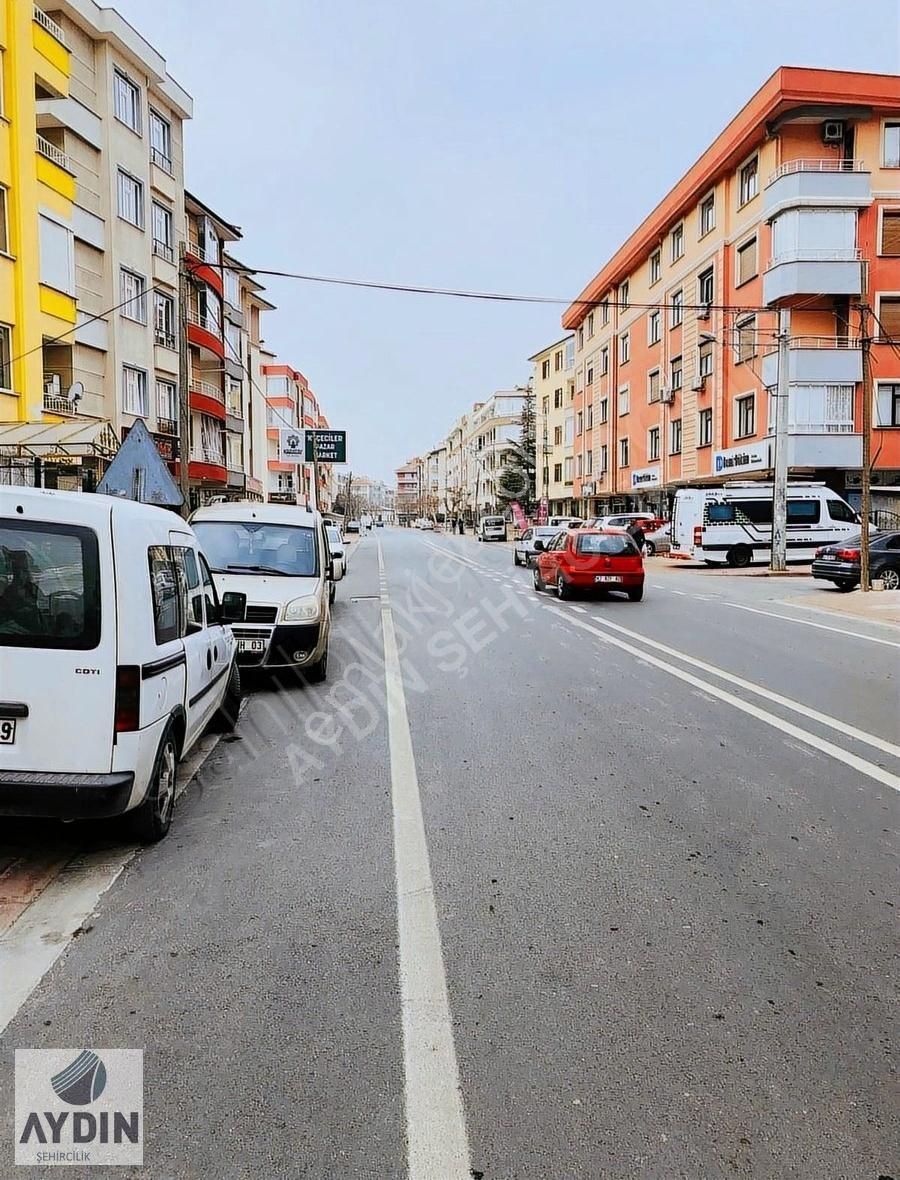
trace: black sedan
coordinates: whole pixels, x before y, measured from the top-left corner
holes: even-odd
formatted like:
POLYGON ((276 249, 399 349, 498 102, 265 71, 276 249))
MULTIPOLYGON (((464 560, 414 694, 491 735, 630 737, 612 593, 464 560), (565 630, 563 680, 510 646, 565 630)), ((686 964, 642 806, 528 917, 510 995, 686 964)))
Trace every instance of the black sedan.
MULTIPOLYGON (((860 534, 834 544, 823 547, 817 550, 811 569, 813 578, 831 581, 842 591, 850 591, 859 585, 861 576, 860 565, 860 534)), ((881 579, 886 590, 897 590, 900 586, 900 532, 888 532, 870 535, 870 575, 872 580, 881 579)))

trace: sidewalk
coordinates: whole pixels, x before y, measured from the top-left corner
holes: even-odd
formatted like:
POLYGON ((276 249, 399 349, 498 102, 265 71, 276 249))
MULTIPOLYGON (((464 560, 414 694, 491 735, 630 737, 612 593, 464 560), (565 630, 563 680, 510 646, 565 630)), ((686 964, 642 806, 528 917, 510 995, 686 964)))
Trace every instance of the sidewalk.
POLYGON ((810 578, 812 567, 808 564, 791 564, 784 573, 774 573, 766 566, 758 565, 741 568, 707 566, 705 562, 690 561, 662 556, 644 560, 653 562, 652 569, 656 572, 678 571, 700 573, 710 576, 772 578, 788 578, 799 577, 810 578))
POLYGON ((846 594, 824 592, 813 600, 808 596, 785 597, 782 601, 786 604, 827 612, 846 618, 900 626, 900 591, 871 591, 864 594, 860 589, 846 594))

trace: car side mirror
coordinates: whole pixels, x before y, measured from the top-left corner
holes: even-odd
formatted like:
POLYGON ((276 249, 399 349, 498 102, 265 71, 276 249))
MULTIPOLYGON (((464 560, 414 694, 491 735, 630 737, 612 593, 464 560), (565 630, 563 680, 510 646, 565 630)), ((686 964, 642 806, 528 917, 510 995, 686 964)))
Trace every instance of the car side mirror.
POLYGON ((535 552, 541 552, 545 551, 545 544, 542 540, 538 539, 534 541, 534 548, 535 552))
POLYGON ((230 591, 222 595, 220 614, 220 621, 227 624, 244 622, 246 610, 246 594, 230 591))

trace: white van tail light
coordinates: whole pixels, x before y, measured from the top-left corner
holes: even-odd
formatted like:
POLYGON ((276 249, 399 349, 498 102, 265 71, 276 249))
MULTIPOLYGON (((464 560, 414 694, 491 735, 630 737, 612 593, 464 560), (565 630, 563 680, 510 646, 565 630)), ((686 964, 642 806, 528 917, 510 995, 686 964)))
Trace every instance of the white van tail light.
POLYGON ((140 698, 141 668, 137 665, 117 666, 116 675, 115 718, 114 733, 133 732, 140 728, 140 698))
POLYGON ((693 544, 696 548, 702 546, 702 526, 695 526, 693 530, 693 544))

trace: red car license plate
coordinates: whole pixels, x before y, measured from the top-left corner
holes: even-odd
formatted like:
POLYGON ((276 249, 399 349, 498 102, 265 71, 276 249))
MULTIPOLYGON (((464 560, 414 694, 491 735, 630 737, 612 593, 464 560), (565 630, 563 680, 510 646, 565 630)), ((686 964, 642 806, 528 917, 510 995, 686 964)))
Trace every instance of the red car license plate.
POLYGON ((622 579, 617 575, 597 575, 595 578, 595 583, 620 583, 622 579))

